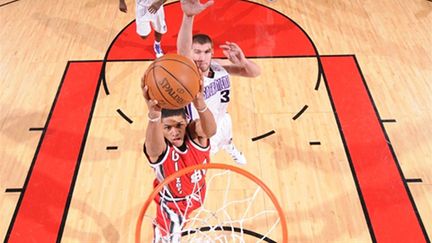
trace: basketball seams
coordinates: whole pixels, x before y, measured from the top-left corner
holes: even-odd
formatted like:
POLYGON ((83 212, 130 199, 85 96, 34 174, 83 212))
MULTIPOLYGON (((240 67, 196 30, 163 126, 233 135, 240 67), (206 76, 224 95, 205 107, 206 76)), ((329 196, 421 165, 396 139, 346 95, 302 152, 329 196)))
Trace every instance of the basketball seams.
MULTIPOLYGON (((197 65, 192 66, 188 64, 189 63, 181 60, 169 58, 165 58, 165 59, 158 61, 156 64, 160 62, 167 61, 172 61, 179 62, 183 64, 193 70, 195 74, 196 74, 199 79, 200 77, 200 75, 197 67, 195 66, 197 65)), ((195 64, 191 59, 190 61, 195 64)), ((187 60, 189 60, 188 58, 187 60)))
POLYGON ((157 66, 161 68, 169 74, 172 78, 176 80, 178 84, 179 84, 184 88, 182 89, 186 90, 192 99, 194 98, 192 94, 182 82, 174 75, 168 70, 165 67, 161 66, 157 66))
POLYGON ((154 85, 157 89, 159 93, 163 98, 165 102, 169 103, 172 107, 176 107, 179 105, 174 104, 167 99, 167 97, 162 93, 160 88, 158 84, 157 84, 155 72, 156 67, 160 67, 156 65, 153 65, 153 68, 151 69, 153 76, 152 74, 153 78, 152 79, 154 83, 154 85))
POLYGON ((149 94, 154 95, 153 99, 158 100, 163 104, 162 106, 168 109, 173 109, 193 100, 195 96, 194 93, 199 92, 200 86, 201 74, 198 68, 192 60, 183 56, 174 54, 168 54, 155 60, 148 66, 147 70, 144 74, 144 81, 149 87, 149 94))

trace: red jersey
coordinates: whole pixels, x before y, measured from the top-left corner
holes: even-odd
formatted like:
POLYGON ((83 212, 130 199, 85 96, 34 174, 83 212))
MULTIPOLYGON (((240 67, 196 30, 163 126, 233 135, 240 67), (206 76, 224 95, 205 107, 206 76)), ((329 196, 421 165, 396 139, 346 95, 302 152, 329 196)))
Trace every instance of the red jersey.
MULTIPOLYGON (((180 170, 190 166, 201 164, 205 164, 210 162, 210 146, 209 141, 207 146, 203 147, 197 144, 186 134, 183 147, 179 148, 167 142, 167 148, 165 152, 157 162, 153 163, 150 162, 151 167, 156 171, 156 178, 154 181, 154 187, 155 187, 168 176, 180 170)), ((205 191, 205 171, 201 170, 195 170, 180 177, 168 184, 168 186, 159 193, 159 196, 168 201, 176 200, 183 200, 192 194, 198 194, 201 190, 205 191)))

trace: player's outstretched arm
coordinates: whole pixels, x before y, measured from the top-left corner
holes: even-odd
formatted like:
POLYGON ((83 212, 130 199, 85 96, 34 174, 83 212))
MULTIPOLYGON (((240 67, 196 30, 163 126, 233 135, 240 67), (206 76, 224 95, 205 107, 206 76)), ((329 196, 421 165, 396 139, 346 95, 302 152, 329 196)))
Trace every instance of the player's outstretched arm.
POLYGON ((181 6, 183 13, 183 17, 178 36, 177 41, 177 53, 188 57, 192 58, 192 39, 193 31, 192 33, 193 26, 194 16, 200 13, 208 7, 212 5, 215 2, 212 0, 210 0, 202 4, 199 0, 181 0, 181 6))
POLYGON ((185 56, 191 59, 192 59, 192 50, 191 45, 192 47, 192 35, 193 21, 194 17, 192 16, 186 16, 184 13, 181 25, 179 31, 177 41, 177 53, 181 55, 185 56))
POLYGON ((119 0, 119 10, 126 13, 127 11, 127 3, 126 5, 125 0, 119 0))
POLYGON ((150 100, 148 92, 148 86, 142 87, 143 93, 148 109, 148 119, 149 119, 147 127, 146 132, 145 146, 146 152, 151 162, 156 162, 159 157, 165 150, 166 146, 163 133, 163 129, 161 121, 161 107, 158 105, 156 100, 150 100))
POLYGON ((222 49, 223 53, 228 59, 231 63, 222 66, 227 70, 227 72, 233 75, 237 75, 245 77, 256 77, 260 75, 261 71, 260 67, 252 61, 246 58, 242 50, 236 43, 232 42, 227 42, 219 47, 223 48, 222 49))

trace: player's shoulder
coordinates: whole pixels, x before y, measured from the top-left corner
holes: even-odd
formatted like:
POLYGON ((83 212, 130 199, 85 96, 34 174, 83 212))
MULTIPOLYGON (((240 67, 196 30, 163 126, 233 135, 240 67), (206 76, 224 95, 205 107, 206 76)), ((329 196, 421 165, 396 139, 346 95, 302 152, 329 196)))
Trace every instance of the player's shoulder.
MULTIPOLYGON (((200 152, 208 152, 210 148, 210 146, 209 139, 203 137, 199 135, 202 135, 195 132, 197 131, 192 131, 188 130, 186 134, 186 137, 185 142, 187 145, 189 149, 196 150, 200 152), (199 143, 204 143, 202 144, 199 143)), ((196 126, 197 120, 195 120, 190 123, 194 123, 193 126, 196 126)))
POLYGON ((212 59, 211 65, 210 65, 213 71, 215 72, 219 72, 226 71, 224 67, 223 66, 223 60, 219 59, 214 59, 213 61, 212 59))

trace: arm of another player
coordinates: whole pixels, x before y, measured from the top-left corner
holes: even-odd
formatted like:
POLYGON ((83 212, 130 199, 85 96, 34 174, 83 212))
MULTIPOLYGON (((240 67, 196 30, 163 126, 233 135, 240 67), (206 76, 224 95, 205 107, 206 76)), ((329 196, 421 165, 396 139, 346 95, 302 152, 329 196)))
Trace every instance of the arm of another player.
POLYGON ((193 104, 198 112, 199 119, 192 121, 190 125, 190 130, 193 140, 203 146, 207 146, 207 140, 215 134, 216 134, 217 128, 216 122, 212 113, 208 108, 205 102, 204 97, 202 91, 202 84, 201 86, 201 91, 197 95, 193 101, 193 104))
POLYGON ((127 13, 127 5, 125 1, 126 0, 119 0, 119 10, 123 12, 127 13))
POLYGON ((226 44, 219 46, 223 49, 223 53, 228 59, 232 63, 228 64, 224 64, 220 61, 221 65, 227 70, 227 72, 233 75, 237 75, 245 77, 258 77, 261 73, 261 69, 257 64, 250 60, 246 58, 242 50, 236 43, 230 42, 226 42, 226 44))
POLYGON ((198 14, 214 3, 214 1, 210 0, 201 5, 200 0, 181 0, 181 6, 183 13, 183 17, 181 25, 179 31, 177 41, 177 53, 188 57, 192 59, 192 39, 193 35, 192 31, 193 27, 194 16, 198 14))
POLYGON ((167 0, 155 0, 155 2, 154 0, 148 9, 150 13, 155 14, 159 9, 167 0))
POLYGON ((143 93, 148 109, 148 119, 149 119, 147 127, 146 132, 145 146, 146 152, 151 162, 156 162, 161 154, 166 150, 166 144, 164 139, 162 123, 161 122, 161 107, 158 105, 156 100, 150 100, 148 93, 148 86, 142 87, 143 93))

